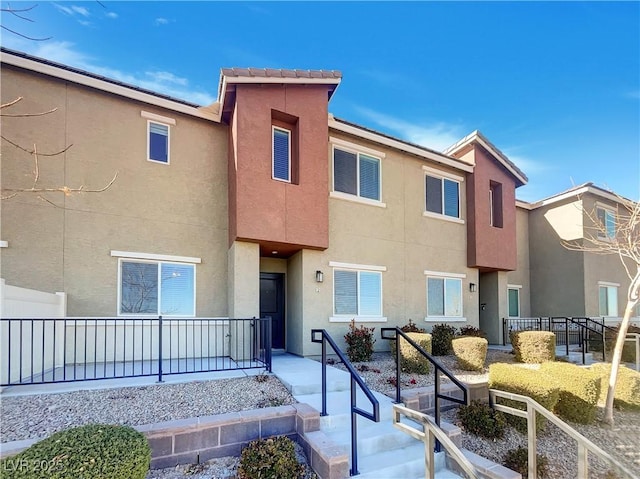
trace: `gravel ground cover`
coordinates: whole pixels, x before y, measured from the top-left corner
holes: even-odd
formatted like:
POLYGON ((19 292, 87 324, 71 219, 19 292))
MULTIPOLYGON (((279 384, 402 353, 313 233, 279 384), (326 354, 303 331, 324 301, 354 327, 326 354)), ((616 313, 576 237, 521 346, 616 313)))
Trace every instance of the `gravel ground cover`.
MULTIPOLYGON (((95 422, 100 422, 136 425, 293 403, 294 399, 276 377, 270 376, 265 382, 259 382, 255 377, 136 387, 2 398, 0 433, 0 442, 47 436, 56 431, 70 427, 95 422)), ((609 428, 598 422, 589 426, 570 424, 576 429, 619 460, 640 477, 640 412, 615 412, 615 428, 609 428)), ((549 479, 577 478, 576 465, 577 447, 555 427, 549 426, 548 431, 539 437, 538 452, 546 455, 550 462, 549 479)), ((196 479, 235 478, 238 458, 224 457, 202 464, 150 471, 146 479, 165 479, 192 478, 196 479)), ((390 378, 395 378, 395 362, 389 353, 376 353, 370 362, 353 364, 371 388, 391 396, 396 393, 390 378)), ((500 463, 507 450, 519 446, 526 446, 526 437, 511 429, 502 441, 485 440, 463 432, 463 447, 500 463)), ((454 356, 444 356, 437 359, 459 378, 468 382, 487 380, 488 369, 476 373, 458 370, 454 356)), ((429 386, 433 383, 433 373, 426 375, 402 374, 402 388, 429 386)), ((513 362, 513 356, 506 351, 489 350, 486 364, 494 362, 513 362)), ((591 478, 606 477, 606 468, 594 463, 591 478)), ((455 411, 447 411, 444 420, 457 423, 455 411)), ((307 478, 314 478, 312 471, 307 467, 307 478)), ((307 461, 298 450, 302 463, 307 461)), ((335 367, 344 369, 343 365, 335 363, 335 367)))

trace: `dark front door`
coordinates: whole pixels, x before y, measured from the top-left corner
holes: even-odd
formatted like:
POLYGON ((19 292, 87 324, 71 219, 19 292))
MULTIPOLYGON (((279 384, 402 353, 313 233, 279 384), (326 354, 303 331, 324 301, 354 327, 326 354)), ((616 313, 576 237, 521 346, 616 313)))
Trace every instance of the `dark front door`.
POLYGON ((285 306, 284 283, 284 274, 280 273, 260 273, 260 317, 263 318, 269 316, 272 318, 272 348, 277 349, 284 349, 285 345, 285 306))

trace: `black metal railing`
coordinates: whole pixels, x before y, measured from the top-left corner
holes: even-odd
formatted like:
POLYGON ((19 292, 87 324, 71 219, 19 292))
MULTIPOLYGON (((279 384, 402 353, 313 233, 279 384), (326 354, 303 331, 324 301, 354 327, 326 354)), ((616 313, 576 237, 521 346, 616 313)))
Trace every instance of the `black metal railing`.
POLYGON ((210 372, 225 370, 264 368, 271 372, 271 319, 166 318, 160 317, 149 318, 100 318, 18 319, 0 318, 0 386, 24 385, 149 376, 156 376, 161 383, 164 375, 210 372))
POLYGON ((321 343, 322 347, 322 407, 321 416, 327 416, 327 386, 326 376, 327 354, 326 347, 328 343, 340 360, 345 366, 350 374, 351 406, 351 463, 350 476, 359 475, 358 467, 357 452, 357 414, 375 422, 380 422, 379 402, 357 372, 353 366, 325 329, 313 329, 311 332, 311 341, 315 343, 321 343), (372 413, 359 408, 356 401, 356 385, 358 385, 369 401, 372 406, 372 413))
MULTIPOLYGON (((440 427, 441 404, 441 399, 463 405, 468 405, 468 388, 449 371, 435 358, 409 337, 401 328, 396 327, 394 328, 381 328, 381 338, 393 341, 398 341, 398 335, 409 344, 420 354, 430 362, 434 369, 435 381, 434 399, 435 405, 435 410, 434 415, 437 426, 440 427), (463 399, 441 393, 441 384, 440 377, 441 373, 445 376, 462 391, 463 399)), ((401 403, 401 348, 399 344, 396 344, 396 382, 396 403, 401 403)), ((436 440, 436 451, 440 453, 440 442, 436 440)))
POLYGON ((543 317, 531 317, 527 318, 503 318, 503 345, 511 344, 510 333, 514 331, 551 331, 551 323, 549 318, 543 317))

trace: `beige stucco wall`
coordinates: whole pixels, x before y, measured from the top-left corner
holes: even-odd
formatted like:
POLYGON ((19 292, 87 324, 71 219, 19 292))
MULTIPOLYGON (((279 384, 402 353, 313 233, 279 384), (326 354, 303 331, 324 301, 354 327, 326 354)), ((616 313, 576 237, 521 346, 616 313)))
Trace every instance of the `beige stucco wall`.
MULTIPOLYGON (((520 289, 520 317, 528 317, 531 315, 530 292, 530 269, 529 246, 529 211, 523 208, 518 207, 516 210, 516 227, 517 249, 517 270, 507 272, 507 281, 508 285, 517 285, 522 286, 520 289)), ((507 306, 508 304, 508 296, 507 298, 507 306)))
MULTIPOLYGON (((73 145, 64 155, 40 159, 40 183, 42 187, 60 186, 101 188, 118 172, 118 179, 106 192, 93 194, 47 195, 59 208, 25 194, 2 203, 2 239, 9 242, 9 248, 2 248, 2 276, 9 284, 46 291, 65 291, 68 296, 68 315, 73 316, 114 316, 117 312, 118 259, 109 255, 112 250, 195 257, 203 261, 196 266, 196 316, 227 316, 227 128, 220 125, 35 74, 31 75, 3 64, 2 75, 2 103, 21 95, 25 97, 15 112, 37 112, 57 107, 55 114, 40 117, 3 120, 3 134, 24 145, 36 143, 40 152, 51 152, 73 145), (170 166, 147 161, 147 119, 141 116, 142 110, 175 119, 176 125, 170 127, 170 166)), ((31 187, 33 165, 26 155, 3 142, 2 147, 2 187, 31 187)))
MULTIPOLYGON (((375 335, 379 338, 379 328, 405 325, 410 318, 421 327, 430 328, 433 323, 426 321, 426 283, 425 270, 467 275, 462 281, 463 314, 469 324, 478 325, 478 293, 469 293, 469 282, 478 283, 478 271, 467 267, 466 234, 465 224, 423 216, 425 199, 423 160, 332 131, 331 136, 386 153, 381 166, 383 208, 337 198, 329 198, 329 248, 324 251, 304 251, 303 270, 305 335, 311 328, 326 328, 339 343, 344 346, 343 337, 348 329, 348 322, 329 322, 333 312, 333 268, 329 266, 329 262, 382 266, 387 269, 382 273, 383 315, 388 321, 361 323, 376 328, 375 335), (324 271, 323 284, 314 283, 313 276, 316 269, 324 271)), ((462 218, 466 218, 464 182, 460 189, 462 218)), ((318 354, 320 348, 305 342, 305 354, 318 354)), ((376 350, 388 349, 388 342, 378 339, 375 345, 376 350)), ((468 323, 457 321, 450 323, 457 327, 468 323)))
MULTIPOLYGON (((627 300, 627 294, 630 281, 617 255, 603 255, 584 252, 584 280, 585 302, 585 316, 599 316, 599 282, 618 284, 618 307, 617 316, 622 317, 627 300)), ((617 205, 613 202, 587 193, 583 198, 584 208, 583 221, 586 226, 591 225, 595 216, 596 206, 603 206, 623 214, 622 206, 618 211, 617 205)), ((597 234, 594 230, 587 228, 586 232, 587 236, 597 234)), ((636 271, 633 267, 629 271, 636 271)), ((630 262, 628 266, 634 266, 630 262)))

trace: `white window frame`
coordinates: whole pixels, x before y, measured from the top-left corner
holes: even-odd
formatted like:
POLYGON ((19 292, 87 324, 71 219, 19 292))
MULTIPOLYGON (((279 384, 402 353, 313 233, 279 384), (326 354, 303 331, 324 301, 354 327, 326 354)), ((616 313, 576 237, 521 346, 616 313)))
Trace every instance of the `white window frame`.
POLYGON ((176 126, 176 120, 172 118, 145 111, 141 111, 141 117, 147 119, 147 136, 146 140, 147 144, 147 160, 157 164, 170 165, 171 126, 176 126), (166 162, 150 158, 150 126, 152 122, 167 127, 167 160, 166 162))
POLYGON ((430 322, 466 322, 467 320, 464 314, 464 299, 463 282, 462 280, 466 278, 466 274, 462 273, 452 273, 436 271, 425 270, 425 300, 426 312, 425 321, 430 322), (460 316, 454 316, 446 315, 446 310, 444 315, 438 316, 430 316, 428 312, 428 279, 443 279, 443 286, 445 305, 446 306, 446 279, 455 280, 459 280, 460 284, 460 293, 461 307, 460 316))
POLYGON ((597 238, 601 240, 607 241, 611 241, 616 237, 617 231, 615 220, 617 212, 613 207, 600 203, 596 203, 596 221, 599 221, 598 214, 598 210, 603 210, 605 214, 605 223, 602 225, 596 225, 598 229, 597 232, 597 238), (607 231, 606 220, 607 213, 611 215, 613 219, 614 229, 614 235, 610 237, 607 231), (605 230, 604 234, 599 227, 601 227, 605 230))
POLYGON ((292 131, 288 129, 278 126, 272 125, 272 179, 277 181, 281 181, 287 183, 291 183, 291 160, 292 156, 291 147, 291 143, 292 131), (276 130, 287 133, 288 149, 288 154, 287 163, 288 169, 287 173, 288 179, 279 178, 275 176, 275 134, 276 130))
POLYGON ((508 312, 507 310, 508 314, 510 310, 509 305, 509 290, 513 290, 517 291, 518 297, 518 309, 517 316, 512 316, 510 315, 507 317, 512 318, 520 318, 521 316, 521 299, 520 290, 522 289, 522 285, 511 284, 507 284, 507 306, 508 312))
POLYGON ((614 314, 607 314, 602 316, 609 317, 618 317, 618 290, 621 284, 617 283, 604 281, 598 281, 598 312, 600 313, 601 308, 600 299, 600 288, 607 288, 607 313, 611 313, 609 302, 608 300, 609 296, 609 289, 615 289, 615 309, 614 314))
POLYGON ((386 322, 388 318, 383 315, 384 296, 383 281, 383 273, 388 269, 384 266, 368 265, 349 263, 337 262, 331 261, 328 265, 333 268, 333 279, 335 276, 335 271, 349 271, 357 273, 358 290, 357 303, 358 313, 361 309, 360 304, 360 272, 373 273, 379 273, 380 277, 380 316, 365 316, 357 314, 343 314, 339 315, 335 314, 335 279, 334 280, 332 296, 333 298, 332 315, 329 319, 330 322, 349 322, 353 320, 360 322, 386 322))
POLYGON ((452 173, 444 172, 428 166, 423 166, 422 168, 424 173, 423 178, 423 216, 433 218, 464 224, 464 220, 462 217, 462 208, 461 187, 464 180, 464 177, 452 173), (443 213, 438 213, 427 210, 427 196, 426 177, 428 176, 441 180, 442 186, 442 209, 443 213), (445 209, 444 179, 458 183, 458 217, 449 216, 444 213, 445 209))
POLYGON ((330 137, 331 148, 330 151, 330 160, 332 179, 330 197, 385 208, 387 204, 382 201, 383 187, 383 161, 385 154, 379 151, 364 147, 336 138, 330 137), (334 157, 336 148, 356 155, 356 189, 357 193, 355 195, 335 190, 335 161, 334 157), (360 155, 364 155, 371 158, 378 160, 379 176, 378 192, 379 200, 376 200, 360 196, 360 155))
POLYGON ((162 317, 196 317, 197 313, 196 309, 197 301, 197 271, 196 264, 201 263, 201 258, 144 253, 130 252, 111 250, 111 257, 118 257, 117 272, 117 304, 116 309, 118 317, 156 317, 160 315, 161 305, 161 281, 160 277, 162 264, 175 264, 193 267, 193 315, 179 315, 163 314, 162 317), (137 263, 154 264, 158 265, 158 310, 157 314, 149 313, 121 313, 122 289, 122 262, 137 263))

